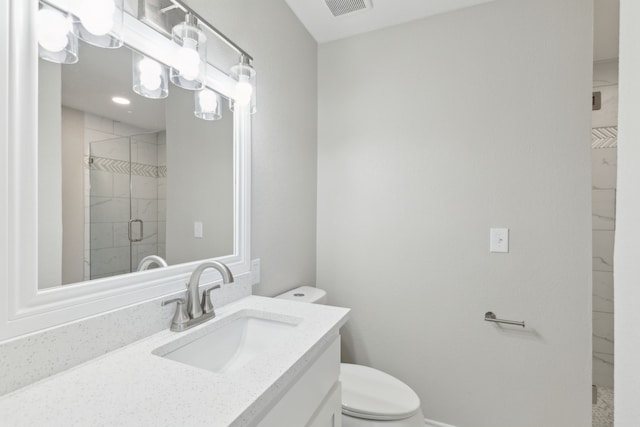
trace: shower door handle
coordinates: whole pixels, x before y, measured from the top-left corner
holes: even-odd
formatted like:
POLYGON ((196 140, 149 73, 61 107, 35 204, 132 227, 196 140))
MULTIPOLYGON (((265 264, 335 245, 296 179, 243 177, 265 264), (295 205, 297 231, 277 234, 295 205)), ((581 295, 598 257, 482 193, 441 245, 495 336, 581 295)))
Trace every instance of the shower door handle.
POLYGON ((130 242, 138 242, 142 241, 144 237, 143 226, 143 221, 140 219, 132 219, 128 221, 128 238, 130 242), (133 222, 134 223, 139 223, 140 225, 140 238, 136 239, 133 238, 132 227, 133 222))

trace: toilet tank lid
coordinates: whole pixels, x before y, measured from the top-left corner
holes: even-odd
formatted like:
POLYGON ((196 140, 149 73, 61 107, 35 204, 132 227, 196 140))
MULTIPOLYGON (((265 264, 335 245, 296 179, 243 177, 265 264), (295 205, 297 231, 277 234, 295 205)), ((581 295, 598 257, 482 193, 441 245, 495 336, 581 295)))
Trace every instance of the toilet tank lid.
POLYGON ((297 288, 296 288, 277 296, 276 298, 291 300, 302 302, 316 303, 326 296, 326 291, 315 287, 309 286, 302 286, 297 288))
POLYGON ((407 418, 415 414, 420 409, 420 401, 416 393, 407 385, 398 379, 384 372, 366 366, 342 363, 341 366, 340 379, 342 386, 342 401, 343 413, 360 418, 379 420, 397 420, 407 418))

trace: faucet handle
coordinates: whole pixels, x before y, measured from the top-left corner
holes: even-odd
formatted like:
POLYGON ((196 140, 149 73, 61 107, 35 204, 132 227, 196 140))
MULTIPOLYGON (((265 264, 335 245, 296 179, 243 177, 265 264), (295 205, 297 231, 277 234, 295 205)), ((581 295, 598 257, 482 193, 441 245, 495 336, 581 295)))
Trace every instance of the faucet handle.
POLYGON ((172 320, 171 330, 182 330, 184 326, 189 322, 190 318, 186 309, 185 303, 184 299, 180 298, 176 298, 169 300, 164 301, 160 304, 163 306, 173 303, 177 304, 175 313, 172 320))
POLYGON ((221 287, 221 285, 216 285, 204 291, 202 296, 201 307, 204 313, 206 314, 210 313, 214 313, 213 315, 215 318, 214 307, 212 303, 210 294, 213 290, 222 288, 221 287))

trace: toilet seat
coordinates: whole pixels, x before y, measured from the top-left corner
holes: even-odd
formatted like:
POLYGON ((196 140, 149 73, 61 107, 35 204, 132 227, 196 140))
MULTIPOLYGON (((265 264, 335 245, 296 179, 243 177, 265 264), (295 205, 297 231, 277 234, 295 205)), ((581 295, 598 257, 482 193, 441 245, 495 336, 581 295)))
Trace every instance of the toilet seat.
POLYGON ((376 369, 360 365, 341 363, 340 380, 342 384, 342 411, 344 415, 370 420, 391 421, 404 419, 413 416, 420 408, 420 400, 414 391, 403 382, 392 376, 376 369))

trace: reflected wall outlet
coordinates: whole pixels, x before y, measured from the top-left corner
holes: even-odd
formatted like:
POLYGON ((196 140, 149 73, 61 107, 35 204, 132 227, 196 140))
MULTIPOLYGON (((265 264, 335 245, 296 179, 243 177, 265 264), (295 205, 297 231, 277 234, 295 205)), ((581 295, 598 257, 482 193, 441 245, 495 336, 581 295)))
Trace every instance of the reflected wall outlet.
POLYGON ((509 228, 490 228, 490 252, 497 253, 509 253, 509 228))
POLYGON ((198 221, 194 222, 194 238, 203 238, 203 223, 198 221))
POLYGON ((259 259, 255 259, 251 261, 251 284, 254 285, 260 283, 261 265, 261 260, 259 259))

